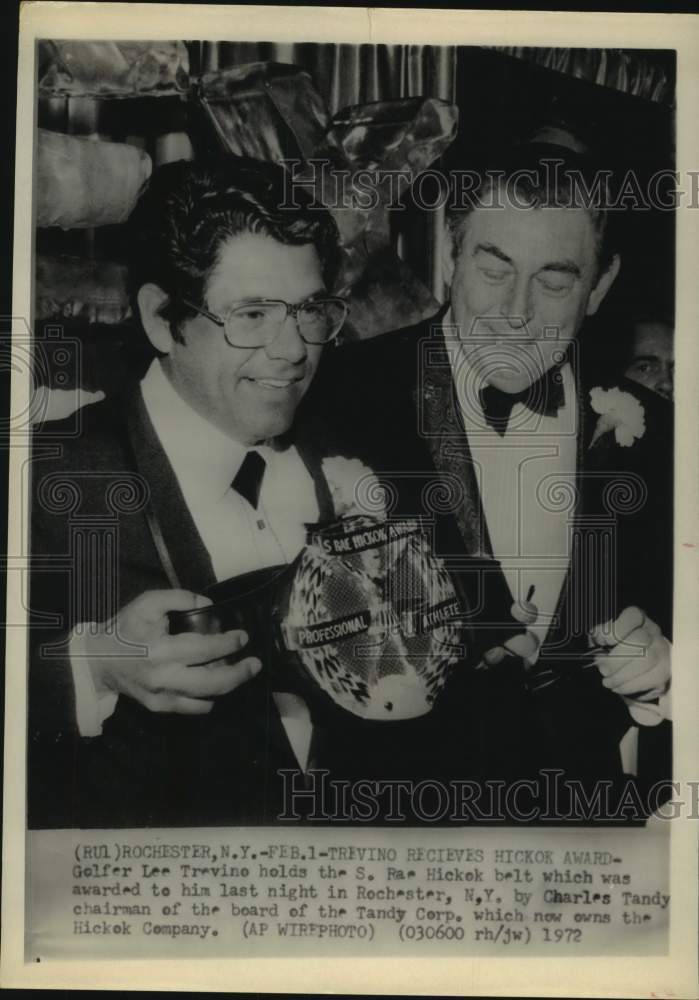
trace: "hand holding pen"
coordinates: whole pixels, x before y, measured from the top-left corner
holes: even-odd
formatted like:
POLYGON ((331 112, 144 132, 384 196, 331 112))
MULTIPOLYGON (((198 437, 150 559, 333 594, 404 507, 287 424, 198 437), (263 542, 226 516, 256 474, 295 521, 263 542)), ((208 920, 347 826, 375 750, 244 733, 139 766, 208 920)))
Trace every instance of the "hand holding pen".
MULTIPOLYGON (((499 664, 508 656, 520 658, 525 662, 535 656, 539 647, 539 640, 531 631, 527 630, 505 641, 502 645, 496 646, 484 653, 482 662, 478 665, 481 669, 499 664)), ((538 608, 531 602, 535 592, 535 586, 531 585, 528 590, 524 602, 514 602, 511 608, 512 618, 524 625, 532 625, 538 617, 538 608)))

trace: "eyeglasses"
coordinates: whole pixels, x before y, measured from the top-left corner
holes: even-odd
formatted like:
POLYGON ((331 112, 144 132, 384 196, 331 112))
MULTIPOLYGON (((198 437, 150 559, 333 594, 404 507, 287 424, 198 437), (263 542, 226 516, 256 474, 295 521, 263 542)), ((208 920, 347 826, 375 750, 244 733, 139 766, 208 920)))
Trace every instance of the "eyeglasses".
POLYGON ((301 338, 308 344, 323 345, 334 339, 341 329, 349 310, 345 301, 337 296, 307 300, 299 304, 291 304, 281 300, 271 299, 247 301, 232 305, 223 318, 183 298, 183 303, 224 329, 225 340, 230 346, 249 349, 266 346, 273 341, 289 315, 294 317, 301 338))

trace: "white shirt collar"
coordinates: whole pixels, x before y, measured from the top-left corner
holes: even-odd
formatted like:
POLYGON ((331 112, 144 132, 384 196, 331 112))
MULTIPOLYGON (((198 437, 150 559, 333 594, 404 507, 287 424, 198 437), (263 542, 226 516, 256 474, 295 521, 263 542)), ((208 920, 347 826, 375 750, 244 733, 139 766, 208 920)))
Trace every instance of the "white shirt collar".
MULTIPOLYGON (((450 306, 441 322, 446 334, 444 339, 464 424, 466 431, 476 431, 487 436, 500 437, 484 418, 479 398, 475 393, 473 399, 465 399, 464 388, 465 384, 463 364, 469 370, 468 363, 463 355, 453 314, 450 306), (455 332, 449 337, 450 326, 455 332)), ((525 420, 517 420, 517 431, 519 436, 528 430, 542 434, 575 433, 576 418, 575 413, 575 382, 569 362, 565 363, 562 367, 564 405, 555 416, 542 417, 533 413, 527 418, 528 412, 522 403, 516 403, 513 408, 513 415, 516 419, 520 414, 524 414, 525 420)))
POLYGON ((211 500, 219 499, 226 493, 248 450, 248 446, 233 440, 195 411, 179 394, 166 376, 159 359, 155 358, 141 383, 141 390, 146 408, 165 453, 172 466, 185 495, 194 491, 199 495, 208 495, 211 500))

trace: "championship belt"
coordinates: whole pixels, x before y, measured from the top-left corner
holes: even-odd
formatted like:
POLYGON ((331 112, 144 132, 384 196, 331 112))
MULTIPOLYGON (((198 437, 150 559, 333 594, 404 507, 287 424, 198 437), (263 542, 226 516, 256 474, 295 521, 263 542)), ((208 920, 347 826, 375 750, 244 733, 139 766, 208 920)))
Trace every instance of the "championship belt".
POLYGON ((312 688, 354 716, 373 721, 412 719, 429 713, 455 665, 466 656, 464 613, 452 580, 443 563, 432 551, 430 541, 418 520, 386 520, 362 515, 346 517, 327 525, 310 527, 306 545, 282 581, 271 616, 284 669, 300 672, 312 688))
POLYGON ((217 633, 232 628, 245 628, 250 643, 227 662, 255 654, 262 660, 266 682, 271 691, 292 691, 306 698, 313 711, 332 717, 338 708, 366 721, 401 721, 429 713, 455 665, 467 657, 465 610, 443 561, 433 553, 429 537, 418 520, 388 520, 361 515, 344 517, 327 525, 309 526, 306 545, 292 565, 270 567, 217 583, 206 591, 214 603, 206 607, 169 614, 171 632, 217 633))

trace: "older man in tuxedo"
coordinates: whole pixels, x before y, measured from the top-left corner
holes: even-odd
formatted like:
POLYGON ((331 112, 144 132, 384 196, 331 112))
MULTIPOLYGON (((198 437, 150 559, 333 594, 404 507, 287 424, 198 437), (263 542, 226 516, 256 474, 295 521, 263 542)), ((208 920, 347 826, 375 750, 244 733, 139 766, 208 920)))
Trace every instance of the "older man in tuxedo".
MULTIPOLYGON (((536 709, 520 739, 521 750, 535 745, 540 768, 558 770, 596 795, 595 784, 638 771, 638 790, 670 776, 669 699, 672 572, 672 416, 664 401, 627 380, 609 382, 614 373, 596 372, 589 385, 583 382, 584 324, 598 309, 615 281, 621 263, 611 243, 602 185, 588 156, 560 145, 532 143, 507 151, 483 173, 467 201, 452 211, 444 260, 450 304, 430 322, 345 349, 341 367, 349 393, 332 399, 359 438, 376 440, 375 468, 435 467, 467 551, 493 560, 506 583, 516 616, 525 623, 533 645, 520 672, 509 657, 513 684, 529 691, 536 709)), ((506 669, 504 649, 488 661, 506 669)))

